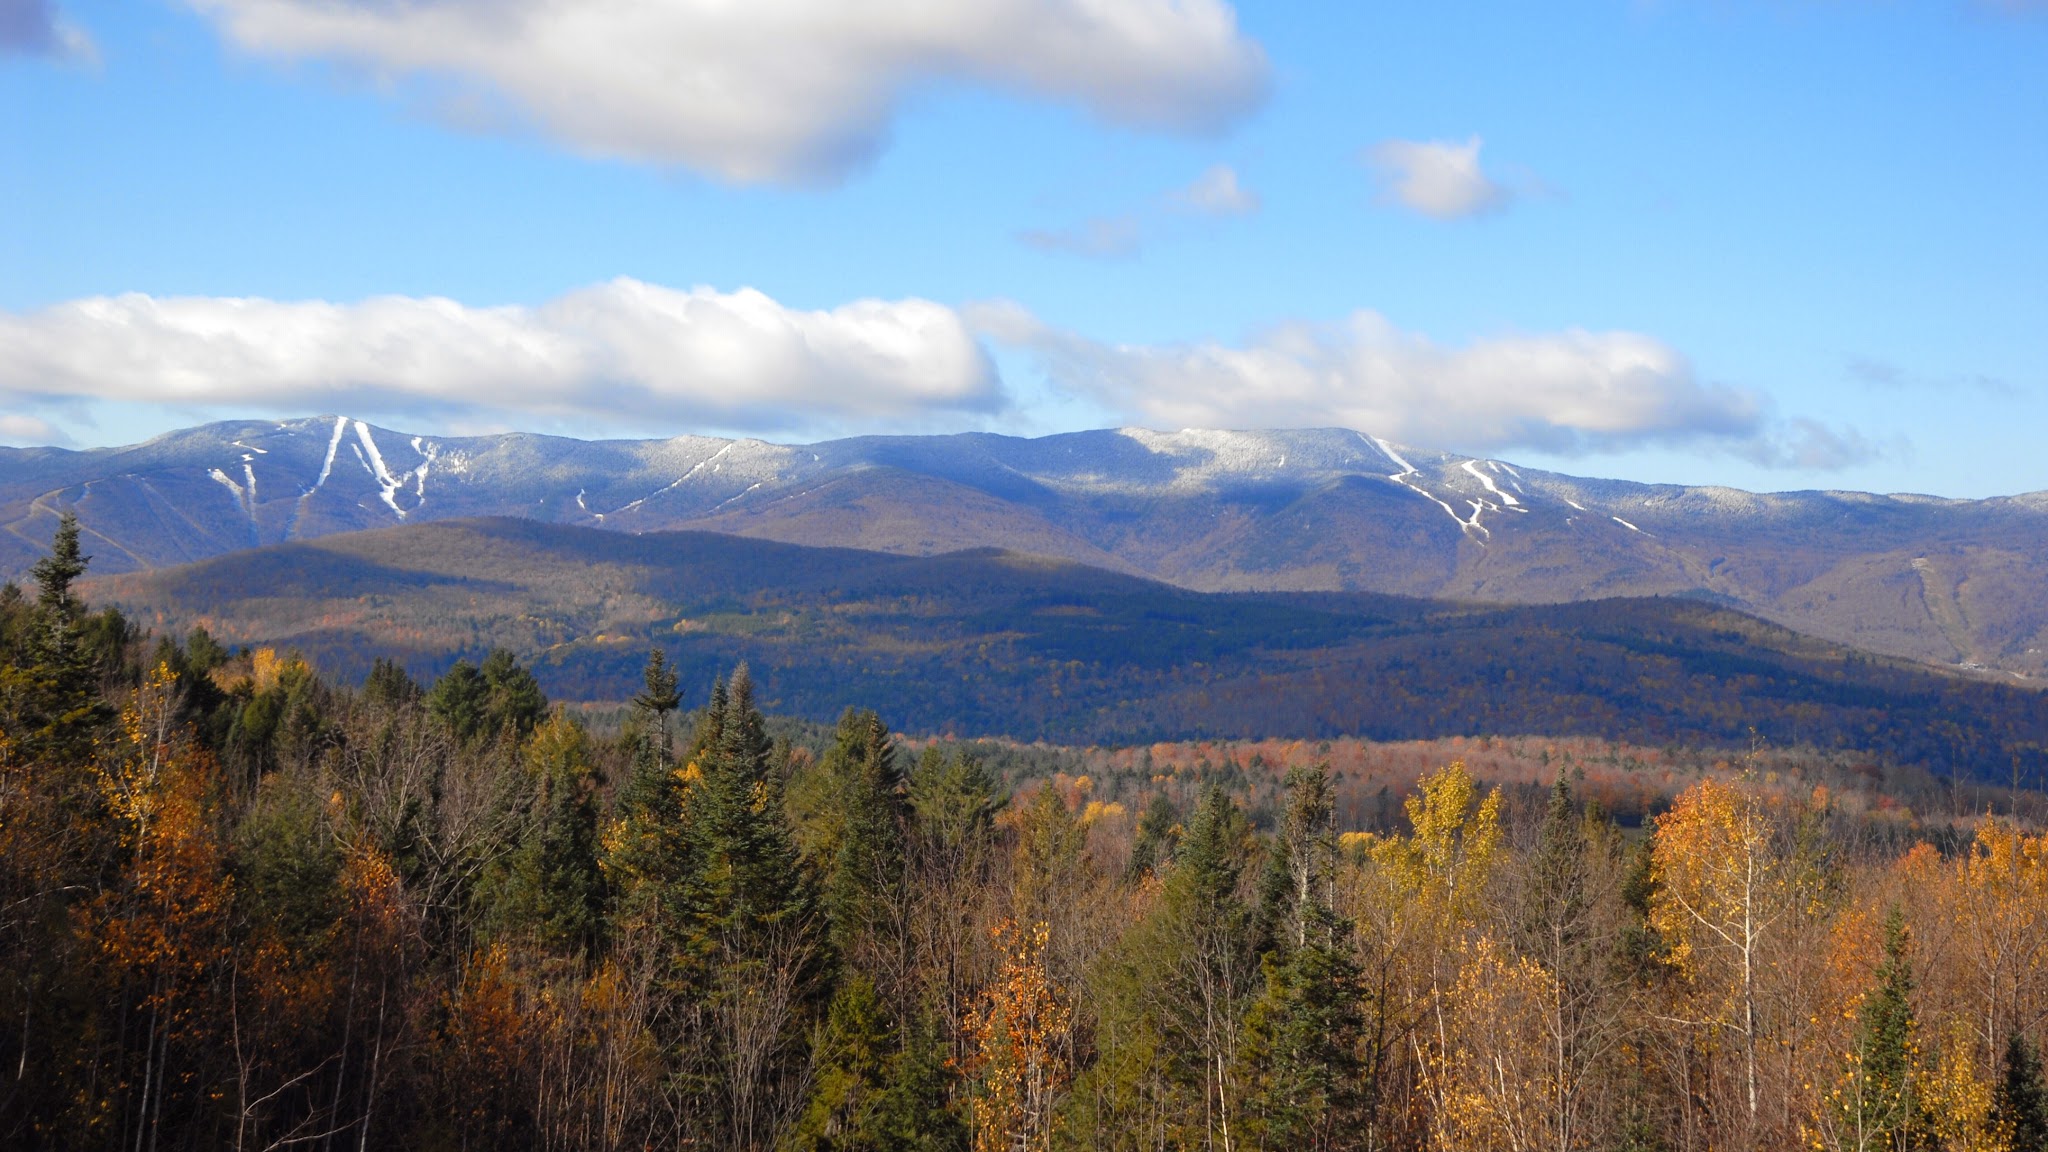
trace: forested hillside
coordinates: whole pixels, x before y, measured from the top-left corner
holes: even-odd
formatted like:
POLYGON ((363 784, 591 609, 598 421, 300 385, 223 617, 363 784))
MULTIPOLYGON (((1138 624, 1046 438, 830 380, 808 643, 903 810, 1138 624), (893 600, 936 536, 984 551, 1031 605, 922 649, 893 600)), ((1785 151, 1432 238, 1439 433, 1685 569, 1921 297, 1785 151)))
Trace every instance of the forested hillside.
POLYGON ((634 691, 647 649, 669 651, 688 685, 701 686, 742 660, 753 665, 763 699, 778 711, 828 722, 853 698, 883 710, 905 730, 1066 742, 1133 743, 1164 739, 1363 736, 1383 740, 1489 735, 1587 736, 1650 745, 1747 747, 1755 736, 1775 745, 1861 751, 1880 761, 1993 780, 2048 767, 2048 695, 2037 688, 1989 681, 1847 650, 1696 599, 1632 599, 1508 608, 1357 594, 1207 594, 1071 563, 988 551, 924 557, 796 546, 700 532, 625 534, 507 519, 425 524, 264 548, 157 573, 115 576, 94 588, 159 631, 205 627, 224 642, 298 650, 331 675, 358 681, 378 658, 397 660, 423 678, 502 646, 527 661, 550 694, 573 700, 622 701, 634 691))
MULTIPOLYGON (((1007 785, 965 746, 929 742, 913 757, 847 680, 844 717, 825 741, 772 739, 748 672, 733 669, 687 721, 675 665, 648 651, 624 723, 588 729, 507 652, 456 664, 427 684, 379 662, 358 689, 276 650, 229 651, 204 631, 158 640, 79 599, 76 535, 65 531, 29 589, 0 592, 0 1069, 0 1144, 25 1148, 1003 1149, 1914 1149, 2038 1151, 2048 1139, 2039 1051, 2048 1007, 2048 834, 2014 810, 1936 815, 1844 802, 1788 752, 1671 762, 1685 777, 1639 831, 1623 829, 1561 755, 1545 791, 1494 786, 1491 745, 1428 769, 1381 820, 1340 804, 1346 749, 1288 751, 1285 773, 1254 788, 1242 758, 1094 751, 1118 782, 1016 771, 1007 785)), ((1026 770, 1039 752, 992 749, 1026 770)))

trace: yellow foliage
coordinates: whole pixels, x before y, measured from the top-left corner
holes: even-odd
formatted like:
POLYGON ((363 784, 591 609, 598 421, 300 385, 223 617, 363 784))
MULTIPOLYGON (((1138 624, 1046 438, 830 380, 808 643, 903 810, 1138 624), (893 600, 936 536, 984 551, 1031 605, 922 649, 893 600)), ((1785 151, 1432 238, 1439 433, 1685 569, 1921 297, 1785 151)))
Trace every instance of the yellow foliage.
POLYGON ((1119 802, 1111 801, 1107 802, 1091 800, 1086 803, 1079 821, 1085 826, 1105 817, 1121 817, 1127 809, 1119 802))
POLYGON ((1050 929, 1042 922, 1022 932, 1006 920, 995 927, 992 934, 1005 955, 1003 965, 963 1026, 973 1050, 968 1071, 977 1083, 973 1112, 973 1152, 1028 1152, 1049 1147, 1054 1133, 1054 1102, 1070 1076, 1069 1054, 1066 1050, 1071 1013, 1056 989, 1044 960, 1050 929))
POLYGON ((1995 1152, 2007 1146, 2009 1134, 1996 1131, 1989 1121, 1994 1089, 1989 1079, 1979 1074, 1975 1055, 1981 1045, 1966 1020, 1950 1017, 1937 1038, 1932 1060, 1915 1073, 1915 1092, 1931 1116, 1937 1147, 1943 1152, 1995 1152))
POLYGON ((1425 1074, 1435 1080, 1432 1093, 1440 1102, 1435 1124, 1440 1147, 1462 1149, 1531 1149, 1556 1145, 1551 1106, 1558 1094, 1555 1066, 1547 1050, 1546 1014, 1556 995, 1555 977, 1534 961, 1516 955, 1489 936, 1465 948, 1457 982, 1447 998, 1447 1045, 1433 1053, 1425 1074))
POLYGON ((137 839, 144 835, 161 802, 159 783, 170 756, 175 729, 172 690, 177 680, 167 663, 158 663, 120 714, 120 739, 95 759, 96 783, 109 808, 137 839))
POLYGON ((1497 787, 1475 806, 1476 783, 1460 760, 1421 780, 1420 791, 1407 799, 1405 807, 1413 829, 1412 836, 1379 838, 1366 845, 1373 859, 1410 895, 1427 902, 1430 908, 1443 916, 1460 918, 1475 909, 1497 862, 1502 836, 1500 816, 1503 797, 1497 787))
POLYGON ((1773 849, 1775 827, 1756 797, 1746 789, 1709 777, 1690 787, 1657 822, 1652 857, 1652 874, 1658 897, 1652 902, 1650 920, 1670 945, 1666 960, 1691 977, 1699 976, 1703 953, 1732 949, 1751 956, 1760 935, 1782 911, 1788 882, 1773 849))

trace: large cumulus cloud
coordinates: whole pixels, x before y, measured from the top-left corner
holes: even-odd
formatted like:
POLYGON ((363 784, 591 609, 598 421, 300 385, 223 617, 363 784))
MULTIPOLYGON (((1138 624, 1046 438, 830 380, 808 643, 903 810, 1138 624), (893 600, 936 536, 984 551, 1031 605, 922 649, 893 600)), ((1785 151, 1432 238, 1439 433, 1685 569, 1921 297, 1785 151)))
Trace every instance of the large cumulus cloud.
POLYGON ((677 290, 626 278, 564 294, 538 307, 475 307, 444 298, 392 296, 351 303, 208 297, 160 298, 136 294, 75 300, 34 312, 0 315, 0 393, 40 400, 89 399, 177 406, 315 410, 379 405, 388 410, 435 410, 518 421, 535 417, 616 426, 652 421, 776 430, 920 421, 934 413, 987 412, 1003 405, 996 370, 954 309, 922 299, 861 300, 822 312, 788 308, 758 291, 677 290))
POLYGON ((848 3, 843 0, 252 0, 187 0, 244 49, 268 56, 339 61, 384 80, 420 83, 469 117, 488 104, 586 153, 680 165, 739 182, 830 183, 869 160, 885 142, 894 113, 907 92, 936 83, 966 83, 1082 106, 1106 122, 1198 132, 1220 128, 1258 105, 1269 81, 1264 51, 1240 32, 1233 8, 1223 0, 891 0, 887 3, 848 3))

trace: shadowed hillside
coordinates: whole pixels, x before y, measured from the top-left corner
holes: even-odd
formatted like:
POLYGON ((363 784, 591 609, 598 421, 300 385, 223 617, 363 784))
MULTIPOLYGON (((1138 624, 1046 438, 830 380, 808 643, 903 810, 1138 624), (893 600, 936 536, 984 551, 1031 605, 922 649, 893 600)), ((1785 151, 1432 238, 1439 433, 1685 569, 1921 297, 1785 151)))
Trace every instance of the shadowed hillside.
POLYGON ((630 535, 504 519, 419 525, 276 546, 159 572, 99 579, 90 593, 163 630, 203 625, 227 642, 298 647, 336 675, 360 676, 374 655, 396 653, 424 674, 497 645, 530 658, 551 695, 618 701, 633 692, 649 646, 671 651, 688 685, 701 686, 738 659, 752 662, 771 708, 822 720, 856 697, 898 716, 907 730, 1073 741, 1356 735, 1380 740, 1537 733, 1665 744, 1740 746, 1757 737, 1775 744, 1860 749, 1887 760, 2002 780, 2016 760, 2032 767, 2048 742, 2048 696, 1852 651, 1695 599, 1620 599, 1551 606, 1476 606, 1347 593, 1204 594, 1071 563, 981 550, 927 557, 802 547, 696 532, 630 535))

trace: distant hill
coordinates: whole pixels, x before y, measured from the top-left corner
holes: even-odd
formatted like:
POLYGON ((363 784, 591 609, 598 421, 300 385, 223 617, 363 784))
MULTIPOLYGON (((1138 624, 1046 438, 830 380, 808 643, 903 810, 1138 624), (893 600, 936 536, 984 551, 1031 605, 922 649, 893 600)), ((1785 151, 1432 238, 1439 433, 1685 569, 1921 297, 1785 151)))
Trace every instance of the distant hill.
POLYGON ((119 450, 0 449, 0 578, 27 571, 65 507, 80 513, 98 572, 146 571, 264 545, 445 518, 500 515, 632 532, 698 528, 807 545, 852 546, 919 556, 983 547, 1053 556, 1201 590, 1360 591, 1517 604, 1679 594, 1742 609, 1812 635, 1887 654, 2048 679, 2048 493, 1977 501, 1835 492, 1769 494, 1585 479, 1395 445, 1347 430, 1159 433, 1130 429, 1024 439, 987 435, 859 438, 798 447, 708 438, 592 442, 540 436, 421 437, 324 416, 313 420, 211 424, 119 450))
POLYGON ((299 647, 333 674, 359 676, 374 655, 395 654, 431 675, 461 654, 507 645, 535 664, 549 692, 565 699, 621 700, 635 690, 647 648, 658 643, 674 655, 694 692, 742 658, 754 666, 771 709, 824 720, 851 702, 876 707, 904 730, 1081 742, 1260 737, 1424 739, 1457 734, 1587 736, 1646 745, 1745 746, 1750 740, 1866 751, 1875 758, 2002 779, 2017 755, 2032 771, 2048 742, 2048 694, 1851 651, 1696 598, 1628 598, 1558 605, 1487 606, 1354 593, 1203 593, 1071 562, 984 550, 925 557, 797 546, 701 532, 628 534, 502 518, 424 524, 265 547, 183 567, 93 579, 89 595, 124 607, 146 625, 176 631, 201 623, 227 642, 299 647))

